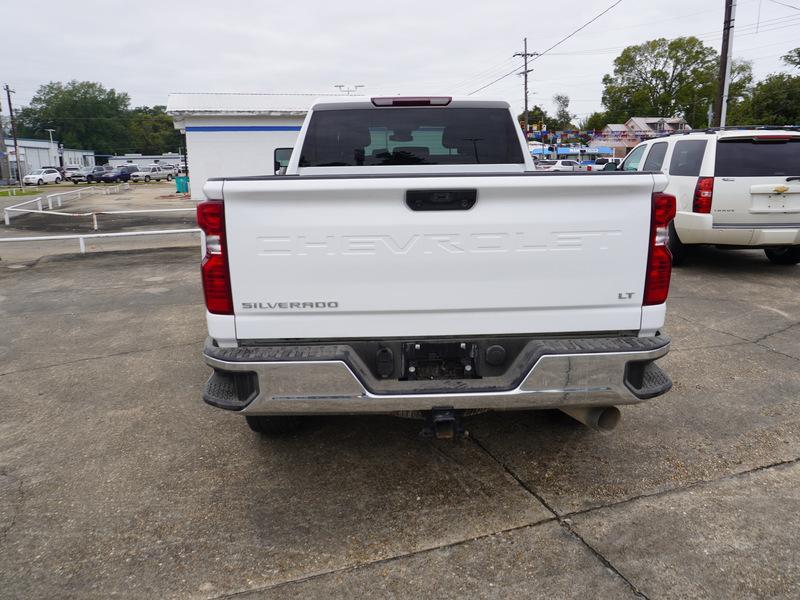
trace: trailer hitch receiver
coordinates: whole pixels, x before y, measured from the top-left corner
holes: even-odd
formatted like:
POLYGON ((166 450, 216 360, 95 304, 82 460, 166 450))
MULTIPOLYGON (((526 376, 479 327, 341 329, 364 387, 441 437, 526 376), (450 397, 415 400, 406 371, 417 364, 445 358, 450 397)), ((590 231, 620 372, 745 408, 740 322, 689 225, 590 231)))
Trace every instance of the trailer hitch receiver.
POLYGON ((460 412, 450 407, 436 407, 426 414, 424 427, 420 433, 421 437, 434 437, 437 439, 453 439, 467 437, 468 433, 463 426, 460 412))

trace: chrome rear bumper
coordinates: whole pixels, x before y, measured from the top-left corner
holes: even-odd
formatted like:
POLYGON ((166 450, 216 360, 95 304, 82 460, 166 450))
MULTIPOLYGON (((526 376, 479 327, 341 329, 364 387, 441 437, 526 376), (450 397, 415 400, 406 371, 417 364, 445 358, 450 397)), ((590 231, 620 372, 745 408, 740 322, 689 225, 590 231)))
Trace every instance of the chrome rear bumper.
POLYGON ((204 400, 212 405, 250 415, 336 414, 383 413, 430 410, 435 408, 512 410, 519 409, 543 409, 573 406, 604 406, 636 403, 663 394, 671 388, 670 378, 653 362, 669 351, 669 339, 663 335, 652 338, 599 338, 584 340, 542 340, 531 342, 535 351, 524 354, 530 362, 523 367, 521 380, 501 389, 489 386, 475 391, 463 380, 448 382, 448 389, 434 392, 424 389, 425 382, 403 382, 405 389, 396 389, 389 393, 376 390, 358 356, 346 351, 347 346, 286 346, 263 348, 256 347, 220 349, 207 342, 204 354, 205 362, 215 370, 205 387, 204 400), (568 351, 571 345, 589 350, 581 352, 568 351), (272 360, 253 360, 260 357, 272 360))

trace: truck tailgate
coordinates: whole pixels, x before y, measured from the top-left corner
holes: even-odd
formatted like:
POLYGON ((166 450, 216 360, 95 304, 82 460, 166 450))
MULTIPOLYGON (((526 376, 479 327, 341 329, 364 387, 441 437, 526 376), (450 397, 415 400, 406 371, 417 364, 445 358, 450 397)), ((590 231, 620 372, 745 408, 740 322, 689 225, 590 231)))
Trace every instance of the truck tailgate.
POLYGON ((237 339, 257 339, 464 336, 512 333, 553 333, 639 330, 655 176, 646 173, 555 175, 336 177, 282 177, 225 181, 222 187, 237 339), (477 190, 477 200, 472 208, 460 210, 412 210, 406 203, 407 190, 477 190))

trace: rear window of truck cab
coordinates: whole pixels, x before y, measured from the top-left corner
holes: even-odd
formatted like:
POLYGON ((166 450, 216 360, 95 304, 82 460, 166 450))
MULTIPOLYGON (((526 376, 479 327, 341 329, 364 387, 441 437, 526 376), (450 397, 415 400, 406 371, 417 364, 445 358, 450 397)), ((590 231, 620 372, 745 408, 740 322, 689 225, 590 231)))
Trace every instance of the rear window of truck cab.
POLYGON ((313 113, 303 145, 299 162, 299 167, 425 165, 452 164, 522 164, 524 161, 516 128, 508 110, 495 108, 405 108, 389 108, 326 110, 313 113))
POLYGON ((717 143, 715 166, 715 177, 768 177, 800 175, 800 136, 782 136, 775 133, 751 138, 720 139, 717 143))

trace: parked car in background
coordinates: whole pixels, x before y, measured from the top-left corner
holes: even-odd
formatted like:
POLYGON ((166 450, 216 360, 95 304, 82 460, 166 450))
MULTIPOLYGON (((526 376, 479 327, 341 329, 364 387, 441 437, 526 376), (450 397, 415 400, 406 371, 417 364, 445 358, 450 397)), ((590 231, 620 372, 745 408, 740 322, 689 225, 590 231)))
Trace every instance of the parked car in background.
POLYGON ((62 181, 65 177, 65 171, 63 167, 59 165, 44 165, 40 168, 45 169, 55 169, 60 175, 62 179, 62 181))
POLYGON ((683 133, 646 141, 632 149, 618 169, 624 171, 659 171, 669 175, 669 182, 665 192, 677 198, 677 214, 669 229, 669 245, 676 265, 684 259, 691 245, 712 244, 718 247, 763 249, 768 259, 775 264, 792 265, 800 263, 800 130, 777 127, 683 133))
POLYGON ((131 174, 130 180, 138 182, 149 182, 153 180, 172 180, 172 173, 165 171, 160 167, 156 165, 149 165, 131 174))
POLYGON ((78 173, 82 168, 80 165, 67 165, 64 169, 64 179, 68 181, 71 180, 72 176, 78 173))
POLYGON ((102 177, 110 168, 106 168, 106 166, 96 165, 97 166, 87 167, 82 169, 70 177, 70 179, 75 185, 82 182, 91 183, 100 181, 102 177))
POLYGON ((621 158, 611 157, 600 157, 596 159, 590 164, 586 166, 586 170, 592 172, 596 172, 604 170, 607 164, 612 164, 616 166, 620 164, 622 160, 621 158))
POLYGON ((170 174, 174 177, 178 174, 178 170, 176 166, 171 164, 161 163, 157 163, 159 164, 154 166, 160 166, 162 170, 170 174))
POLYGON ((562 171, 567 172, 582 171, 586 169, 576 161, 572 160, 539 160, 535 166, 536 170, 541 171, 562 171))
POLYGON ((60 183, 62 180, 61 174, 54 168, 41 168, 33 171, 29 174, 23 177, 23 185, 42 185, 50 183, 60 183))
POLYGON ((165 174, 164 179, 170 180, 174 178, 176 174, 171 165, 160 163, 152 163, 147 165, 146 164, 146 168, 158 167, 165 174))
POLYGON ((130 180, 133 173, 140 169, 135 165, 120 165, 102 174, 100 181, 107 183, 113 183, 126 182, 130 180))
POLYGON ((94 173, 94 167, 83 167, 77 171, 72 173, 68 176, 68 180, 76 184, 87 181, 87 177, 94 173))

